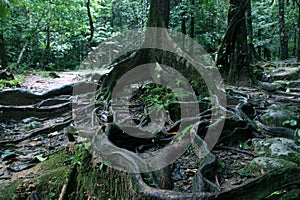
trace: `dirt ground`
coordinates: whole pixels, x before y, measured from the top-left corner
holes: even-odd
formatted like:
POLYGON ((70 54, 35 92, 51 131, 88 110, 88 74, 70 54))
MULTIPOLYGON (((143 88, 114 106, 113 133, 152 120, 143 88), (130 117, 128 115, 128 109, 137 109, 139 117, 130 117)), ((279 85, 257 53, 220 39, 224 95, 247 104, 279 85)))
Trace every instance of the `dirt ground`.
POLYGON ((27 75, 24 77, 24 81, 20 84, 22 89, 23 88, 32 92, 36 92, 40 93, 49 90, 65 85, 83 80, 87 76, 92 73, 98 73, 102 75, 110 71, 108 70, 103 70, 99 71, 80 71, 60 72, 56 72, 54 73, 60 77, 52 78, 51 76, 50 78, 51 72, 47 72, 43 73, 46 75, 39 74, 41 75, 27 75))

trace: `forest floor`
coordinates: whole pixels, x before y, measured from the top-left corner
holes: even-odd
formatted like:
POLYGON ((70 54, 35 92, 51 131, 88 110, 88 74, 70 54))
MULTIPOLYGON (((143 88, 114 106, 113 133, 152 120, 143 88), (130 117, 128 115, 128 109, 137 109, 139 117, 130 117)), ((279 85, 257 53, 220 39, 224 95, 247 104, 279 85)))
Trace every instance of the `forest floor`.
MULTIPOLYGON (((51 72, 43 71, 33 75, 27 75, 23 77, 25 79, 20 83, 21 88, 23 88, 32 92, 37 92, 39 93, 66 85, 77 82, 84 79, 85 77, 91 73, 91 71, 80 71, 58 72, 51 72)), ((109 70, 102 70, 100 71, 93 71, 93 73, 97 73, 102 74, 109 72, 109 70)))
MULTIPOLYGON (((14 120, 8 123, 1 122, 0 130, 2 133, 0 137, 1 146, 0 151, 0 199, 7 199, 7 193, 17 192, 19 196, 14 199, 24 198, 40 187, 37 183, 49 184, 49 188, 42 194, 50 199, 57 199, 61 192, 61 190, 56 183, 58 181, 64 181, 66 171, 70 169, 69 165, 74 162, 76 156, 68 154, 61 150, 66 148, 68 141, 66 135, 66 131, 72 131, 70 127, 44 134, 40 134, 17 143, 5 143, 9 140, 15 140, 27 136, 29 132, 48 127, 65 122, 66 115, 52 119, 29 117, 20 121, 14 120), (46 180, 38 180, 34 179, 48 173, 51 171, 51 177, 46 176, 46 180), (54 170, 49 168, 61 169, 57 176, 53 176, 54 170), (15 183, 15 190, 11 190, 5 187, 15 183), (54 160, 50 155, 59 155, 59 160, 54 160)), ((279 103, 286 107, 296 107, 296 112, 299 112, 299 100, 300 96, 299 85, 299 68, 295 67, 284 69, 279 67, 268 65, 266 70, 271 74, 266 76, 267 81, 265 85, 257 86, 253 88, 239 87, 227 87, 237 95, 245 96, 247 100, 257 111, 256 115, 264 115, 269 108, 279 103), (288 75, 295 76, 294 69, 298 70, 297 75, 288 80, 286 78, 288 75)), ((231 190, 253 180, 260 175, 265 174, 267 170, 262 168, 255 172, 250 169, 243 170, 248 166, 258 157, 259 151, 252 146, 253 140, 249 139, 243 141, 243 138, 233 143, 222 143, 212 152, 216 157, 219 166, 217 175, 214 177, 214 181, 219 186, 221 191, 231 190)), ((86 70, 82 72, 60 72, 55 74, 31 75, 25 76, 23 81, 20 86, 24 89, 34 93, 41 93, 56 88, 83 80, 90 76, 86 70)), ((174 183, 174 190, 182 192, 192 192, 192 180, 199 167, 199 161, 192 150, 182 155, 173 165, 172 179, 174 183)), ((271 137, 263 130, 255 135, 266 139, 271 137)), ((284 123, 290 123, 289 128, 293 128, 293 119, 284 123)), ((74 135, 78 143, 83 140, 78 136, 74 135)), ((233 108, 237 105, 229 103, 228 107, 233 108)), ((107 73, 107 71, 101 71, 100 74, 107 73)))

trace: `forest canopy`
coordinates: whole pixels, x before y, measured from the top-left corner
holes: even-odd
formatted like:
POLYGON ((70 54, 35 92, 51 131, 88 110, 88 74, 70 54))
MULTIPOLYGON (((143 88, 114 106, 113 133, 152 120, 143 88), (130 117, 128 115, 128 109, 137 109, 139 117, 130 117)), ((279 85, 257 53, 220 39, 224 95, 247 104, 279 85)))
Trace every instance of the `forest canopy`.
MULTIPOLYGON (((76 69, 92 48, 125 30, 146 27, 150 0, 117 1, 113 0, 75 0, 71 1, 53 0, 33 0, 15 1, 1 0, 0 8, 1 12, 0 42, 2 68, 8 67, 16 70, 27 69, 42 69, 55 70, 76 69)), ((248 44, 253 44, 257 59, 274 60, 296 58, 298 54, 298 46, 299 7, 298 1, 261 1, 251 0, 251 10, 247 9, 247 23, 248 34, 247 38, 248 44), (283 5, 285 10, 278 12, 283 5), (281 48, 285 52, 282 58, 281 48)), ((228 19, 227 15, 230 9, 230 2, 216 0, 212 1, 184 0, 173 0, 171 6, 169 28, 187 35, 193 38, 207 50, 214 58, 227 29, 228 19)))

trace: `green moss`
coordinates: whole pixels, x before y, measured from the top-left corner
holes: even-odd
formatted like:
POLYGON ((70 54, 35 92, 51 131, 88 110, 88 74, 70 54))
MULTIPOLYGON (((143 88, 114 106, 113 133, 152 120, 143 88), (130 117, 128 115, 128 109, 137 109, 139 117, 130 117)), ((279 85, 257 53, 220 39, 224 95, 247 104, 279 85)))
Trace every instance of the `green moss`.
POLYGON ((291 153, 287 156, 283 158, 287 160, 293 162, 299 165, 300 165, 300 153, 296 152, 293 152, 291 153))
POLYGON ((17 188, 20 184, 21 181, 17 181, 11 184, 1 184, 0 187, 0 195, 1 199, 13 199, 18 200, 22 198, 16 193, 18 193, 17 188))
POLYGON ((252 164, 245 166, 247 167, 234 171, 237 173, 241 176, 244 177, 250 177, 257 176, 261 175, 261 170, 262 168, 255 163, 250 163, 252 164))
POLYGON ((53 199, 57 199, 60 193, 62 187, 65 183, 67 177, 71 168, 70 166, 65 166, 64 161, 70 157, 70 156, 65 153, 63 149, 59 152, 51 156, 45 161, 36 165, 33 169, 35 174, 41 174, 35 178, 18 180, 10 184, 6 185, 0 185, 0 195, 1 199, 16 199, 14 200, 22 199, 26 199, 28 195, 31 192, 35 190, 39 193, 45 198, 49 199, 49 200, 53 199), (33 187, 32 189, 28 190, 29 187, 33 187))
POLYGON ((299 199, 300 195, 300 189, 292 189, 292 190, 288 192, 279 199, 282 200, 291 200, 295 199, 293 200, 299 199))

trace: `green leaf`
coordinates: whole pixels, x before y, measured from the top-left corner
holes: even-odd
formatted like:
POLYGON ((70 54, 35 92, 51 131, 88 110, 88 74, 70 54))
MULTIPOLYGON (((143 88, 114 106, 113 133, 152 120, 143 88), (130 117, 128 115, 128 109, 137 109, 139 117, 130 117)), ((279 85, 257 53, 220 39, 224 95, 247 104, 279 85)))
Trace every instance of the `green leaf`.
POLYGON ((288 123, 292 126, 296 126, 297 125, 297 121, 295 120, 290 120, 290 123, 288 123))
POLYGON ((56 195, 57 194, 53 192, 49 192, 48 197, 51 198, 55 197, 56 195))
POLYGON ((189 130, 190 132, 190 130, 193 126, 193 124, 192 124, 188 126, 182 130, 182 134, 185 135, 189 130))
POLYGON ((99 165, 99 170, 102 171, 104 164, 102 162, 100 166, 99 165))
POLYGON ((249 148, 248 144, 244 142, 240 142, 240 145, 239 145, 241 149, 249 149, 249 148))
POLYGON ((271 196, 273 195, 277 195, 281 193, 278 191, 276 191, 272 193, 271 196))
POLYGON ((287 120, 282 123, 284 125, 296 126, 297 125, 297 121, 295 120, 287 120))
POLYGON ((43 154, 41 154, 35 157, 41 162, 45 162, 43 161, 47 160, 48 157, 43 157, 43 154))
POLYGON ((226 165, 225 164, 221 159, 217 159, 218 163, 221 167, 223 169, 224 169, 226 165))
POLYGON ((282 125, 286 125, 290 123, 290 120, 285 120, 282 124, 282 125))
POLYGON ((6 5, 4 1, 0 1, 0 18, 4 18, 9 16, 10 12, 6 5))
POLYGON ((84 148, 88 150, 92 145, 92 143, 91 142, 87 142, 85 143, 84 144, 84 148))

